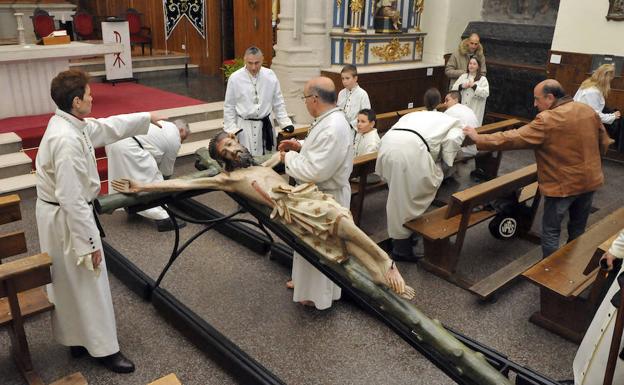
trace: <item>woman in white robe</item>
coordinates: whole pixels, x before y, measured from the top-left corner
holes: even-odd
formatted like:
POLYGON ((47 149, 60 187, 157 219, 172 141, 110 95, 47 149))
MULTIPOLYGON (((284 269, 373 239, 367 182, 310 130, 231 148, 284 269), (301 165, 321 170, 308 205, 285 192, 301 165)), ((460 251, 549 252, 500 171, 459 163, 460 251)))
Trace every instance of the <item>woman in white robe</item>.
MULTIPOLYGON (((49 254, 53 261, 51 268, 52 282, 48 287, 48 295, 55 308, 52 314, 53 337, 62 345, 85 348, 91 356, 107 358, 120 355, 106 265, 102 252, 102 244, 91 204, 101 190, 94 149, 127 137, 147 133, 151 117, 150 112, 115 116, 104 119, 83 118, 91 112, 91 95, 87 84, 83 98, 75 96, 69 107, 71 114, 58 108, 50 120, 40 145, 36 160, 37 191, 36 216, 41 251, 49 254)), ((112 371, 133 371, 135 366, 119 368, 119 361, 114 361, 115 369, 102 360, 112 371)), ((62 108, 60 102, 55 99, 55 81, 64 74, 80 72, 71 70, 58 75, 52 83, 53 100, 62 108)))
POLYGON ((475 56, 470 58, 468 63, 467 72, 461 75, 456 81, 452 87, 452 90, 461 92, 461 103, 471 108, 474 111, 480 127, 482 125, 486 103, 486 101, 489 95, 489 84, 487 78, 481 74, 481 65, 475 56))
MULTIPOLYGON (((620 288, 616 279, 611 286, 596 313, 580 345, 574 360, 573 367, 575 385, 602 385, 604 378, 617 313, 617 309, 612 305, 611 300, 613 296, 620 288)), ((603 258, 624 258, 624 231, 622 231, 613 243, 603 258)), ((613 380, 613 384, 624 384, 624 362, 618 357, 613 380)), ((624 345, 621 341, 617 352, 622 352, 624 345)), ((624 263, 617 275, 624 274, 624 263)))

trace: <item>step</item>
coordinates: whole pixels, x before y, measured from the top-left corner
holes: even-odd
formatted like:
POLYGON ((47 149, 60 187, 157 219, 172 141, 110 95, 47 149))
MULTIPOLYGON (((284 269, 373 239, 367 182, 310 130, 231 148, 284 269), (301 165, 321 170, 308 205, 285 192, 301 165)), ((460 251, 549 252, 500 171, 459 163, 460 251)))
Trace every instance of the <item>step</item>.
POLYGON ((36 175, 33 173, 29 173, 27 174, 0 179, 0 194, 3 194, 22 190, 36 187, 36 175))
POLYGON ((179 118, 184 120, 190 124, 191 123, 222 118, 223 118, 223 101, 216 102, 187 106, 179 107, 154 111, 153 112, 158 115, 172 121, 179 118))
POLYGON ((31 163, 31 159, 23 152, 16 152, 12 153, 0 155, 0 178, 7 178, 15 176, 29 173, 32 169, 31 163))
POLYGON ((18 135, 13 132, 7 133, 0 133, 0 155, 14 153, 19 152, 22 148, 22 140, 18 135))
MULTIPOLYGON (((173 65, 184 65, 188 57, 184 55, 169 55, 165 56, 158 56, 132 57, 132 64, 133 70, 140 68, 173 65)), ((78 69, 87 72, 105 71, 105 62, 103 57, 90 60, 70 62, 70 68, 78 69)))
POLYGON ((215 134, 223 129, 223 118, 217 118, 219 119, 214 119, 196 122, 190 123, 189 127, 191 131, 191 135, 187 138, 186 142, 190 142, 208 139, 212 138, 215 134))
POLYGON ((186 156, 194 154, 196 150, 202 147, 208 147, 210 140, 211 139, 203 139, 205 140, 201 140, 189 142, 184 142, 178 152, 178 157, 186 156))
MULTIPOLYGON (((172 65, 153 66, 141 68, 133 68, 133 76, 138 79, 141 79, 157 77, 165 77, 175 76, 183 74, 185 68, 185 64, 178 64, 172 65)), ((88 72, 92 81, 103 81, 107 72, 103 70, 99 71, 88 72)), ((199 66, 195 64, 188 64, 189 73, 197 73, 199 70, 199 66)))

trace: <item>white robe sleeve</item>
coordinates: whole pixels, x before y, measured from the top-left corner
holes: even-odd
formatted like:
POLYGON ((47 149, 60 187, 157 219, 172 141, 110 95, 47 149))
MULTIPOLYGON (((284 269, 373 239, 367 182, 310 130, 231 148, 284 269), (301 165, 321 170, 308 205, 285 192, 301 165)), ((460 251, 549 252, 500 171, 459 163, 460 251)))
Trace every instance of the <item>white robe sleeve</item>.
POLYGON ((79 142, 67 140, 63 137, 58 137, 58 139, 50 142, 50 148, 54 156, 54 167, 57 181, 54 194, 60 206, 61 210, 65 213, 70 236, 71 244, 77 256, 82 256, 95 252, 99 232, 94 219, 91 207, 82 195, 77 181, 84 180, 89 173, 86 159, 79 142))
POLYGON ((455 82, 451 88, 452 91, 459 91, 459 87, 464 81, 465 83, 465 74, 462 74, 455 82))
POLYGON ((273 109, 276 119, 279 124, 281 128, 292 125, 292 122, 288 115, 283 97, 278 79, 275 75, 273 75, 275 84, 274 92, 272 101, 273 109))
POLYGON ((379 148, 381 140, 379 136, 376 132, 369 134, 369 138, 364 139, 366 140, 364 150, 365 152, 362 154, 377 152, 379 148))
POLYGON ((236 79, 231 77, 230 78, 227 85, 226 90, 224 101, 223 111, 224 127, 224 131, 231 133, 238 131, 237 123, 236 102, 237 104, 236 91, 236 79))
POLYGON ((622 230, 619 235, 614 241, 611 246, 608 252, 618 258, 624 258, 624 230, 622 230))
POLYGON ((125 114, 113 116, 108 118, 94 119, 84 119, 88 123, 85 129, 88 130, 91 142, 95 148, 102 147, 122 139, 136 135, 147 134, 151 118, 151 114, 146 113, 125 114))
POLYGON ((313 182, 317 183, 325 181, 332 177, 337 171, 342 164, 342 160, 338 156, 341 152, 335 151, 337 139, 329 129, 318 136, 318 138, 314 141, 313 148, 308 148, 307 157, 297 152, 290 151, 285 154, 285 159, 286 173, 290 176, 302 182, 313 182))
POLYGON ((462 128, 462 124, 459 120, 455 120, 455 122, 452 126, 448 131, 446 135, 441 144, 441 148, 442 158, 443 162, 450 167, 454 165, 453 164, 458 152, 461 150, 461 146, 464 140, 464 136, 462 128))
POLYGON ((478 97, 484 99, 488 97, 489 95, 489 84, 487 78, 483 75, 476 84, 477 86, 475 90, 475 97, 478 97))

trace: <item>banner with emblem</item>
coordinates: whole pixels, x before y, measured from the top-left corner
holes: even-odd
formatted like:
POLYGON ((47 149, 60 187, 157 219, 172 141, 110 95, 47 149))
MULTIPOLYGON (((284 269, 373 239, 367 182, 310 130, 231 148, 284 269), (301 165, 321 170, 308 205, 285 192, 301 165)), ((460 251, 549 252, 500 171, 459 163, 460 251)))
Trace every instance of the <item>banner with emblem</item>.
POLYGON ((163 0, 164 11, 165 31, 165 38, 168 39, 173 31, 181 20, 186 17, 193 26, 200 34, 205 39, 204 4, 204 0, 163 0))

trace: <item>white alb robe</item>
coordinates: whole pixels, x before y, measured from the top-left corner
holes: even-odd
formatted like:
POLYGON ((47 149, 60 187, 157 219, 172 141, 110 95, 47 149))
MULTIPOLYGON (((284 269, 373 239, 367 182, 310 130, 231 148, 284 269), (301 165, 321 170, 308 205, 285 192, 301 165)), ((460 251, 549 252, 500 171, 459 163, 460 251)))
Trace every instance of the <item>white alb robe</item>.
MULTIPOLYGON (((461 121, 463 127, 469 126, 475 128, 480 127, 481 125, 476 116, 473 110, 469 107, 459 103, 457 103, 452 106, 446 109, 445 114, 446 114, 461 121)), ((468 146, 462 147, 460 152, 458 152, 458 159, 472 157, 476 155, 478 151, 476 146, 477 145, 473 144, 468 146)))
POLYGON ((602 123, 607 124, 612 124, 616 118, 615 113, 606 114, 602 112, 605 106, 605 101, 604 97, 598 88, 594 86, 582 89, 580 87, 574 96, 574 101, 584 103, 588 105, 594 109, 601 119, 602 123))
MULTIPOLYGON (((308 136, 303 144, 300 152, 289 151, 285 155, 285 168, 288 175, 296 179, 297 183, 314 182, 322 192, 333 195, 336 201, 348 209, 350 205, 351 188, 348 179, 353 168, 352 155, 352 143, 350 137, 350 127, 343 113, 337 108, 333 108, 315 119, 311 126, 308 136)), ((326 309, 332 305, 332 301, 340 298, 341 289, 299 255, 295 253, 293 261, 292 278, 295 285, 293 299, 296 302, 308 300, 314 302, 317 309, 326 309)))
MULTIPOLYGON (((479 80, 475 82, 476 86, 476 89, 470 88, 460 90, 461 96, 461 103, 471 108, 474 112, 479 123, 478 126, 482 125, 486 103, 486 100, 489 95, 489 84, 487 78, 482 75, 479 80)), ((470 80, 474 80, 474 76, 469 75, 468 73, 463 73, 456 81, 451 89, 457 91, 461 85, 470 80)))
MULTIPOLYGON (((170 121, 160 121, 162 129, 151 124, 147 135, 141 135, 134 137, 142 144, 142 149, 134 138, 127 138, 106 146, 106 150, 108 162, 108 168, 109 194, 115 193, 111 185, 112 180, 123 178, 128 178, 146 183, 162 181, 164 176, 168 177, 173 174, 174 166, 181 143, 178 127, 170 121)), ((155 220, 161 220, 169 217, 166 211, 159 206, 137 213, 143 216, 155 220)))
POLYGON ((99 275, 76 263, 80 257, 90 258, 90 253, 103 248, 94 218, 92 208, 89 204, 96 198, 100 190, 100 181, 97 169, 94 148, 103 146, 129 136, 147 133, 150 120, 150 113, 121 115, 103 119, 80 119, 57 109, 55 114, 50 120, 40 145, 36 160, 37 191, 36 216, 41 251, 49 254, 53 261, 51 268, 52 282, 47 288, 50 301, 56 305, 52 315, 53 335, 58 342, 67 346, 84 346, 93 357, 101 357, 119 352, 114 313, 104 255, 101 262, 99 275), (44 202, 57 202, 58 206, 44 202))
POLYGON ((344 88, 339 92, 337 100, 337 107, 343 110, 349 123, 352 128, 354 135, 357 125, 357 116, 359 111, 363 109, 371 109, 371 104, 367 92, 356 84, 350 91, 344 88))
POLYGON ((464 139, 461 121, 437 111, 418 111, 403 116, 382 138, 377 159, 375 173, 387 181, 389 190, 386 208, 388 233, 392 239, 404 239, 409 237, 411 233, 403 224, 422 215, 432 202, 443 179, 440 161, 451 167, 464 139), (427 142, 431 152, 429 153, 422 139, 412 132, 400 131, 396 129, 407 129, 418 132, 427 142))
POLYGON ((354 142, 354 157, 378 151, 381 140, 378 134, 377 129, 373 129, 365 134, 357 133, 354 142))
MULTIPOLYGON (((620 288, 616 279, 611 286, 596 313, 580 345, 574 360, 573 367, 575 385, 602 385, 606 368, 617 313, 617 309, 611 304, 612 297, 620 288)), ((622 231, 610 247, 609 252, 617 258, 624 258, 624 231, 622 231)), ((624 384, 624 363, 618 357, 613 380, 613 384, 624 384)), ((623 349, 624 345, 621 341, 617 353, 623 349)), ((624 273, 624 263, 618 274, 624 273)))
MULTIPOLYGON (((277 121, 281 128, 293 124, 288 116, 278 80, 274 72, 268 68, 262 67, 254 78, 244 67, 235 72, 229 77, 224 102, 224 131, 234 133, 242 130, 238 135, 239 143, 249 149, 253 156, 264 154, 264 145, 262 133, 262 122, 247 119, 260 119, 269 115, 274 112, 277 121)), ((273 128, 274 144, 273 150, 276 149, 276 132, 273 128)))

